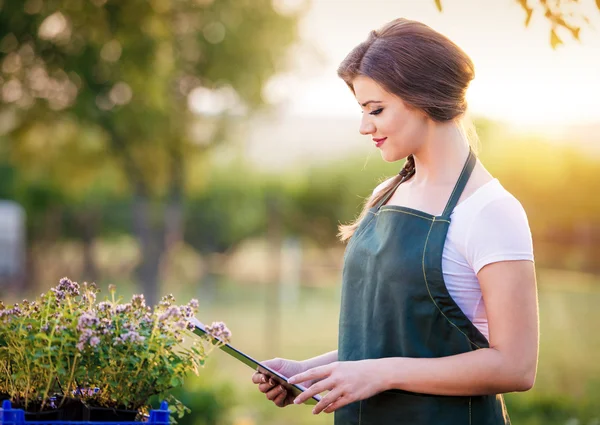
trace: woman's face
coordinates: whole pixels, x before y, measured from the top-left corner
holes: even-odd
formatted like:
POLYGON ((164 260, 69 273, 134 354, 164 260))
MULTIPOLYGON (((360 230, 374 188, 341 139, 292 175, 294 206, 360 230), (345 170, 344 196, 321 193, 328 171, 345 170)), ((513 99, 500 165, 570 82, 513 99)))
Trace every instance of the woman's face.
POLYGON ((398 161, 417 151, 423 143, 428 121, 426 114, 414 109, 409 109, 399 97, 388 92, 372 79, 364 76, 358 76, 352 82, 356 99, 361 107, 363 115, 359 132, 364 135, 370 135, 376 147, 381 150, 382 158, 388 162, 398 161))

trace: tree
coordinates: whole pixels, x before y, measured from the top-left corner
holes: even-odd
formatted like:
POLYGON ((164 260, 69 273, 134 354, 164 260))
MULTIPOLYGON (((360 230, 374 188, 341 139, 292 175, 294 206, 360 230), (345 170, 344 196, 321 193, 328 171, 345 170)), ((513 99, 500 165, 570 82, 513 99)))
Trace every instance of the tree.
MULTIPOLYGON (((93 140, 117 167, 133 198, 132 223, 143 254, 138 277, 151 304, 157 293, 159 260, 167 245, 180 239, 183 231, 182 206, 190 158, 198 157, 224 139, 232 118, 239 120, 244 112, 262 105, 262 89, 267 80, 284 65, 285 51, 297 38, 297 21, 301 11, 283 13, 275 8, 270 0, 28 0, 0 2, 0 78, 1 92, 0 113, 12 117, 10 139, 15 149, 20 149, 32 138, 42 141, 41 147, 53 146, 64 155, 58 158, 65 174, 76 181, 81 167, 77 164, 78 156, 60 146, 74 140, 93 140), (54 133, 53 139, 47 136, 49 130, 61 123, 73 129, 67 136, 54 133), (205 113, 201 116, 193 113, 194 107, 205 113)), ((45 148, 30 152, 38 162, 47 160, 45 148)), ((87 171, 106 166, 92 162, 87 171)))
MULTIPOLYGON (((550 23, 550 43, 553 49, 555 49, 564 42, 559 35, 559 31, 563 30, 568 32, 575 40, 580 41, 580 31, 583 24, 590 25, 590 19, 581 12, 581 4, 580 0, 556 0, 552 1, 548 0, 515 0, 523 9, 526 15, 524 24, 527 28, 529 24, 535 9, 539 10, 550 23)), ((442 0, 434 0, 438 10, 442 12, 442 0)), ((596 6, 600 11, 600 0, 595 0, 596 6)))

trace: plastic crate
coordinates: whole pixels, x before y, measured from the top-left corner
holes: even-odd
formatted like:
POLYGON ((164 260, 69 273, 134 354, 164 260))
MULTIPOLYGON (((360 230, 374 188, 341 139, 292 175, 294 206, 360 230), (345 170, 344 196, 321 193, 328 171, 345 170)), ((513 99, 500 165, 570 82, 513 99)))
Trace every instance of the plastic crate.
POLYGON ((21 409, 12 409, 11 404, 9 400, 3 400, 0 412, 0 425, 85 425, 138 425, 142 424, 165 425, 170 425, 170 413, 167 402, 163 401, 158 410, 151 410, 147 421, 143 422, 137 421, 114 421, 110 422, 53 420, 45 421, 33 421, 25 420, 25 412, 21 409))

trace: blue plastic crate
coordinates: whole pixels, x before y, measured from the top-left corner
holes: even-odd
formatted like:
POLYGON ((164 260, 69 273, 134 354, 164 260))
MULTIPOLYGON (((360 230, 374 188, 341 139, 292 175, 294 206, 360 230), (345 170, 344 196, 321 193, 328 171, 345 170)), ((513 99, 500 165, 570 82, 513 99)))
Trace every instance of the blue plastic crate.
POLYGON ((170 413, 167 402, 163 401, 158 410, 150 410, 148 421, 144 422, 127 421, 109 422, 72 421, 59 420, 53 421, 25 421, 25 411, 21 409, 12 409, 11 404, 9 400, 4 400, 0 412, 0 425, 87 425, 138 425, 142 424, 165 425, 170 425, 170 413))

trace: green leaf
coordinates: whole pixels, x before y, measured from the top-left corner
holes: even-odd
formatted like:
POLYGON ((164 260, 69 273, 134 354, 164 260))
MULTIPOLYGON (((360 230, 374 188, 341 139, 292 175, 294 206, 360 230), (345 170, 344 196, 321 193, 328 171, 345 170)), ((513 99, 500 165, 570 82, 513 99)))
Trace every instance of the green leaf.
POLYGON ((180 386, 183 382, 181 378, 176 376, 173 376, 170 380, 170 385, 175 388, 176 387, 180 386))
MULTIPOLYGON (((441 0, 435 0, 435 4, 439 12, 442 12, 442 7, 441 0)), ((596 0, 599 1, 600 1, 600 0, 596 0)))
POLYGON ((550 40, 551 46, 554 50, 555 49, 560 45, 563 44, 563 41, 559 38, 554 29, 552 29, 551 32, 550 40))

